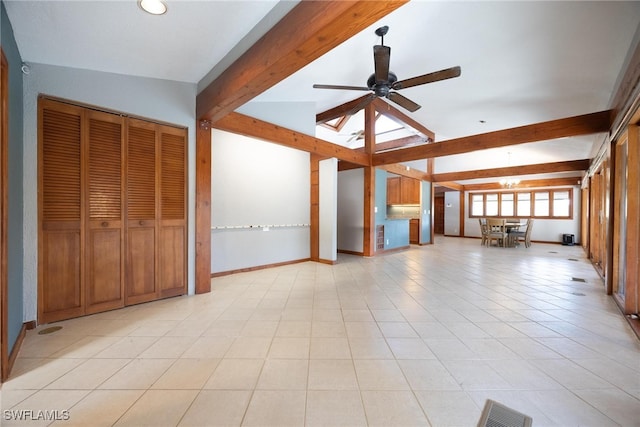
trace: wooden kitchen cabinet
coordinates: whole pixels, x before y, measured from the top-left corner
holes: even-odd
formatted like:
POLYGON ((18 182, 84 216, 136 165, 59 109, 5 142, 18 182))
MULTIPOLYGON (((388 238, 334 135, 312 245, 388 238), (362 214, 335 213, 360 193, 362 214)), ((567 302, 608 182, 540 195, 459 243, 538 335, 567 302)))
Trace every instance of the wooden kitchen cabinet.
POLYGON ((401 177, 392 177, 387 179, 387 205, 396 205, 401 204, 401 177))
POLYGON ((411 219, 410 222, 410 231, 409 235, 410 239, 409 239, 411 244, 419 244, 420 242, 420 219, 411 219))
POLYGON ((402 176, 392 177, 387 179, 387 205, 416 205, 420 204, 421 194, 421 181, 419 180, 402 176))

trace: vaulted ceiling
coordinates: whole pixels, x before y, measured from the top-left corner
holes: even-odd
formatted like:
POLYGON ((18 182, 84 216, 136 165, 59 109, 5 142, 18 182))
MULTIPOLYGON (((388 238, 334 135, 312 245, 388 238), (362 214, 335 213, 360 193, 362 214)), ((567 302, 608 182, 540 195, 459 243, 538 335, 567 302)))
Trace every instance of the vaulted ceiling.
MULTIPOLYGON (((391 70, 403 79, 458 65, 463 69, 460 77, 403 90, 402 94, 423 106, 413 114, 392 103, 390 104, 433 133, 436 143, 602 111, 609 109, 630 51, 635 48, 640 12, 640 2, 519 2, 431 2, 414 0, 388 13, 276 85, 243 102, 295 102, 314 103, 318 114, 361 96, 364 92, 312 89, 314 83, 363 86, 373 70, 372 46, 381 42, 373 31, 384 24, 390 27, 383 44, 391 46, 391 70)), ((290 11, 298 2, 255 1, 167 0, 168 12, 161 16, 148 16, 139 9, 136 1, 54 1, 4 0, 22 57, 26 61, 195 83, 200 91, 225 74, 224 70, 290 11)), ((591 159, 605 134, 597 132, 584 135, 555 137, 511 146, 474 150, 472 144, 467 147, 468 153, 440 156, 435 162, 435 174, 591 159)), ((357 113, 337 132, 318 127, 317 137, 352 149, 362 143, 351 135, 364 127, 362 113, 357 113)), ((393 121, 381 122, 378 140, 384 142, 413 134, 416 127, 395 126, 393 121)), ((522 178, 580 176, 580 171, 527 174, 522 178)), ((471 174, 457 181, 470 185, 496 179, 471 174)), ((423 168, 423 161, 409 163, 416 168, 423 168)))

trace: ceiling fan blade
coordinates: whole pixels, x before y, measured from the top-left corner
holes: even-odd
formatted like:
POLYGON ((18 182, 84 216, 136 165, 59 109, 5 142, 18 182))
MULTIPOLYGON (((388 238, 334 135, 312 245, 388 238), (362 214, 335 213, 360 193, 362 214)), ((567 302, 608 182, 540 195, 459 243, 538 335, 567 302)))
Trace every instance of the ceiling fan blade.
POLYGON ((392 86, 392 89, 397 90, 420 85, 434 82, 451 78, 457 77, 461 75, 461 68, 458 66, 446 69, 411 78, 395 82, 392 86))
POLYGON ((314 83, 313 88, 322 89, 333 89, 348 90, 369 91, 370 89, 366 87, 362 86, 351 86, 335 85, 315 84, 314 83))
POLYGON ((389 77, 390 50, 390 47, 387 46, 377 45, 373 46, 374 55, 375 77, 376 82, 384 82, 388 81, 389 77))
POLYGON ((393 102, 394 102, 412 113, 422 107, 421 106, 400 94, 396 92, 390 92, 386 97, 393 102))
POLYGON ((368 105, 377 97, 374 93, 371 93, 367 96, 363 97, 361 101, 357 104, 355 106, 351 111, 351 114, 354 114, 368 105))

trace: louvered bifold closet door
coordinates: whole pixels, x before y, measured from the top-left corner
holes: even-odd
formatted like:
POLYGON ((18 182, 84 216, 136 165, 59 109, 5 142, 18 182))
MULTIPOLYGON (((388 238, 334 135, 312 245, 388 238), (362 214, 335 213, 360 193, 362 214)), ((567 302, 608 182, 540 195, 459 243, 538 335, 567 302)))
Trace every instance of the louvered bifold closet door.
POLYGON ((156 153, 157 139, 156 124, 134 119, 128 119, 127 134, 127 207, 127 260, 126 264, 125 301, 127 305, 153 300, 158 297, 158 291, 156 279, 156 234, 157 203, 156 199, 157 189, 157 159, 156 153))
POLYGON ((46 323, 68 318, 84 315, 83 264, 80 259, 84 249, 82 179, 82 147, 83 135, 82 130, 83 110, 78 107, 43 100, 39 101, 38 131, 39 186, 38 199, 39 218, 38 283, 38 323, 46 323))
POLYGON ((186 252, 187 244, 186 200, 187 164, 186 130, 163 126, 160 129, 160 155, 161 159, 160 184, 160 227, 158 277, 161 297, 166 297, 185 294, 187 290, 186 252))
POLYGON ((123 118, 118 115, 88 110, 87 115, 88 155, 87 190, 87 215, 86 272, 86 314, 122 307, 124 304, 124 269, 123 254, 124 248, 122 196, 122 156, 124 131, 123 118))

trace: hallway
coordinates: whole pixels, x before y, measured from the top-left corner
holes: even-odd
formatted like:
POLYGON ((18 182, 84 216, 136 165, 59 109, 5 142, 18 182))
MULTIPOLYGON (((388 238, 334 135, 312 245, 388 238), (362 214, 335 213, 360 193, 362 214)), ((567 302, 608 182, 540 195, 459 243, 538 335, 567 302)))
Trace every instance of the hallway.
POLYGON ((487 397, 533 417, 533 426, 640 426, 640 343, 611 298, 604 294, 602 282, 579 247, 535 243, 529 248, 481 247, 479 239, 437 237, 436 244, 370 258, 340 254, 336 266, 308 262, 212 279, 210 294, 173 298, 40 327, 28 332, 11 376, 1 389, 2 426, 53 425, 184 426, 235 425, 258 426, 365 426, 475 426, 487 397), (27 411, 50 411, 60 419, 52 423, 44 419, 17 421, 27 411), (42 336, 38 332, 54 325, 63 329, 42 336))

